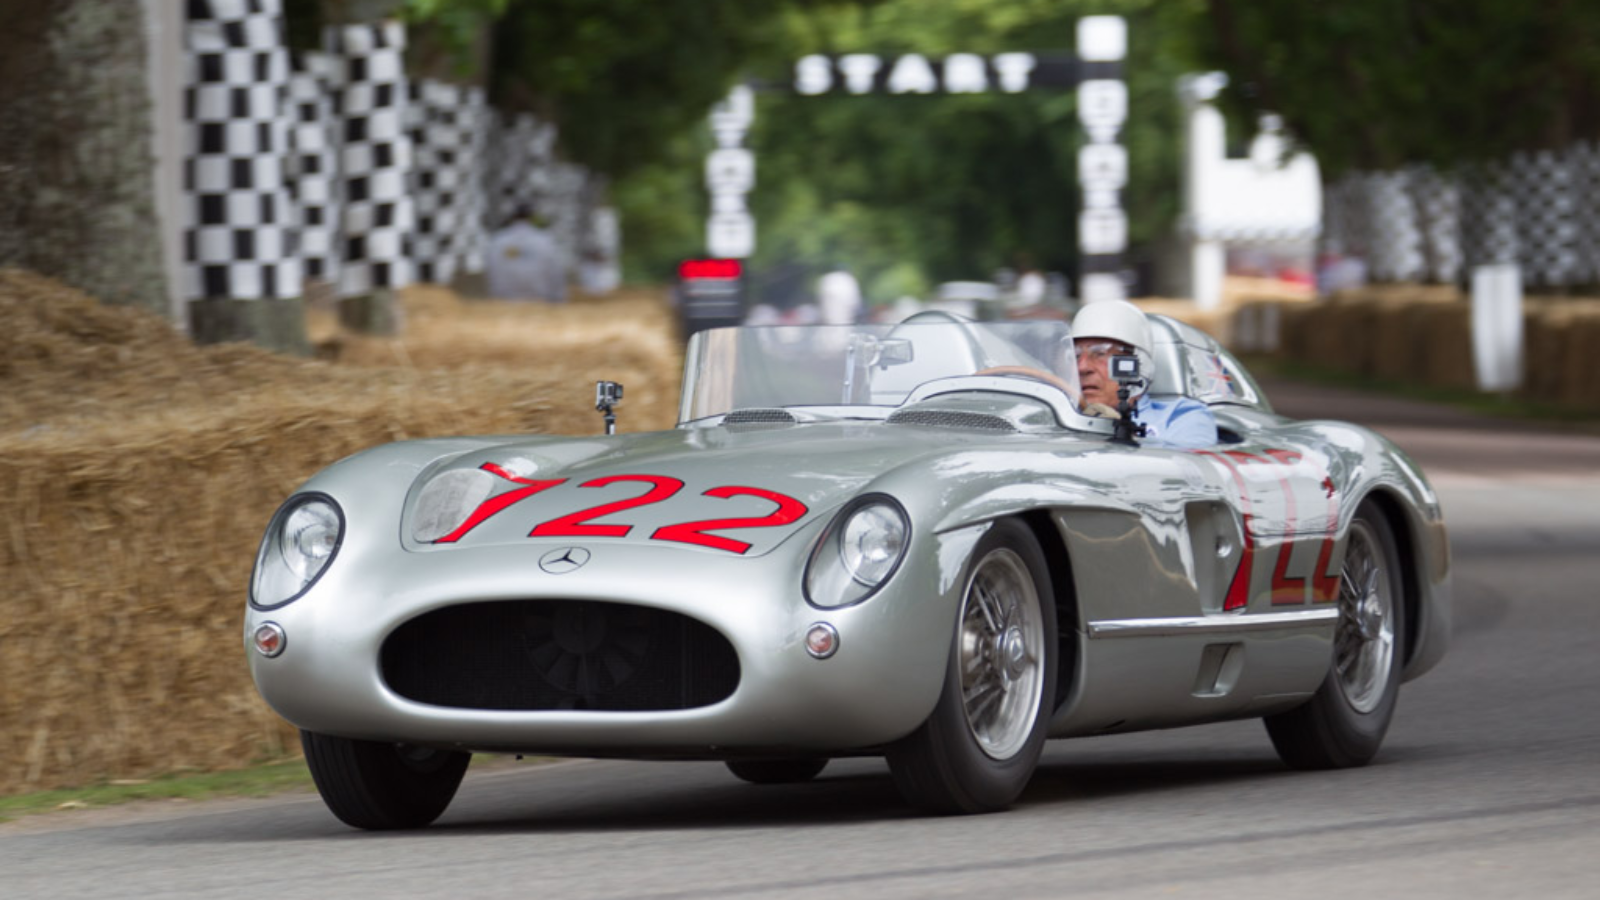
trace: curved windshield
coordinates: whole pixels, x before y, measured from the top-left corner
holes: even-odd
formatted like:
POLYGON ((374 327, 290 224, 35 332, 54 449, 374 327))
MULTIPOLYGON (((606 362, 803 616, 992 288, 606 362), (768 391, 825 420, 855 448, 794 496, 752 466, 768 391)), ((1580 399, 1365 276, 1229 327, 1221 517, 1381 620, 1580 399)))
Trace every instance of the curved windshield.
POLYGON ((1078 397, 1077 373, 1069 327, 1062 321, 973 322, 942 317, 929 320, 921 317, 894 325, 772 326, 713 329, 694 334, 687 352, 680 421, 692 421, 743 409, 790 407, 898 407, 920 384, 956 376, 990 375, 1024 378, 1058 387, 1075 404, 1078 397))

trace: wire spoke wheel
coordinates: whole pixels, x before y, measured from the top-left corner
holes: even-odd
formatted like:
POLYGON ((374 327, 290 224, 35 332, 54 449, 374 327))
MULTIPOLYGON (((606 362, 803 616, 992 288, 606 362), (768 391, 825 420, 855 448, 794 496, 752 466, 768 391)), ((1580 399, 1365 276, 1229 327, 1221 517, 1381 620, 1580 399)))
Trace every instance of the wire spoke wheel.
POLYGON ((1371 713, 1380 702, 1395 657, 1394 592, 1389 572, 1379 563, 1380 547, 1371 525, 1359 520, 1352 524, 1340 586, 1338 602, 1341 614, 1335 639, 1335 669, 1338 674, 1338 685, 1353 708, 1362 713, 1371 713))
POLYGON ((973 574, 963 609, 959 667, 961 672, 963 707, 968 728, 984 753, 998 760, 1013 756, 1026 741, 1038 713, 1041 697, 1044 637, 1039 599, 1031 574, 1017 553, 1003 547, 987 555, 973 574))
POLYGON ((1304 769, 1328 769, 1364 765, 1375 756, 1386 733, 1396 705, 1403 663, 1401 654, 1407 625, 1399 553, 1392 528, 1379 507, 1370 501, 1359 507, 1349 527, 1336 600, 1339 616, 1333 631, 1328 671, 1320 688, 1302 706, 1264 718, 1267 730, 1280 757, 1291 766, 1304 769))
POLYGON ((1032 776, 1044 744, 1055 690, 1057 643, 1056 596, 1042 548, 1031 530, 1019 520, 997 520, 973 549, 969 572, 956 607, 950 655, 940 696, 930 715, 919 728, 887 749, 888 762, 898 788, 908 801, 931 812, 965 814, 995 811, 1009 806, 1021 793, 1032 776))

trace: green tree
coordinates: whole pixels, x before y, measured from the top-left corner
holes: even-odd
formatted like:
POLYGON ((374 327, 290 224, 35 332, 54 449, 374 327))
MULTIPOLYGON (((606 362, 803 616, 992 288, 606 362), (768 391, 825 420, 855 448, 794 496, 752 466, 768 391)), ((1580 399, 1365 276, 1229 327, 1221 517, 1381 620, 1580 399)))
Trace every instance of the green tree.
POLYGON ((1270 0, 1208 0, 1210 26, 1202 53, 1212 66, 1230 72, 1229 104, 1234 114, 1279 113, 1292 133, 1317 156, 1326 174, 1334 176, 1349 168, 1384 169, 1415 161, 1445 166, 1502 158, 1515 150, 1552 148, 1600 134, 1600 5, 1574 2, 1524 3, 1513 0, 1341 0, 1337 2, 1274 2, 1270 0))
MULTIPOLYGON (((1077 151, 1082 141, 1074 91, 1017 94, 806 97, 777 92, 760 97, 756 118, 757 188, 752 200, 759 228, 758 269, 798 263, 812 270, 846 264, 860 275, 871 299, 884 302, 943 280, 982 278, 1000 266, 1023 264, 1072 272, 1077 261, 1077 151)), ((1122 198, 1129 212, 1134 256, 1168 233, 1178 211, 1181 117, 1174 89, 1178 76, 1192 70, 1199 51, 1191 43, 1199 2, 1053 2, 956 0, 933 7, 915 0, 893 0, 868 9, 845 7, 789 16, 784 66, 805 53, 871 52, 889 56, 913 51, 937 58, 957 51, 990 54, 1012 50, 1072 53, 1081 16, 1110 12, 1129 19, 1129 56, 1123 71, 1130 90, 1130 116, 1121 136, 1130 153, 1130 183, 1122 198)), ((769 63, 758 73, 776 82, 789 76, 769 63)))
POLYGON ((52 4, 7 2, 0 37, 0 266, 22 266, 65 281, 109 303, 139 306, 166 316, 169 312, 159 230, 150 227, 155 215, 151 105, 148 87, 145 19, 139 5, 111 0, 66 0, 52 4))

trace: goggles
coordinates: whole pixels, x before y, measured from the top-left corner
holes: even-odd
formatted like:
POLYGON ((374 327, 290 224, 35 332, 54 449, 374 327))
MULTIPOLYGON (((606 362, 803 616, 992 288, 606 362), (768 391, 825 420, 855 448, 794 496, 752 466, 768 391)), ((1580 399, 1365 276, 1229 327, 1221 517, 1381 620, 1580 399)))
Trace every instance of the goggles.
POLYGON ((1081 360, 1101 361, 1115 355, 1132 355, 1135 351, 1126 345, 1116 341, 1094 341, 1089 343, 1075 342, 1074 347, 1077 358, 1081 360))

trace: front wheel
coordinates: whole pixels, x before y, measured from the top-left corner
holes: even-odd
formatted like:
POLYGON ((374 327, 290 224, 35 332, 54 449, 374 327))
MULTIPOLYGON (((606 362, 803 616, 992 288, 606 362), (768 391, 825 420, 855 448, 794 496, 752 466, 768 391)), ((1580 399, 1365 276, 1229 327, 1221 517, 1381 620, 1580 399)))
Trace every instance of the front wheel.
POLYGON ((301 741, 312 777, 327 807, 343 822, 359 829, 382 830, 417 828, 431 823, 443 812, 455 795, 470 760, 470 753, 426 748, 404 744, 355 740, 302 731, 301 741))
POLYGON ((930 717, 913 733, 890 747, 887 758, 897 787, 908 801, 931 812, 965 814, 995 811, 1009 806, 1021 793, 1032 776, 1044 744, 1056 678, 1056 618, 1051 581, 1041 548, 1029 529, 1016 520, 1000 520, 978 542, 960 606, 942 693, 930 717))
POLYGON ((1323 683, 1309 701, 1293 710, 1265 718, 1266 729, 1281 759, 1292 767, 1300 769, 1329 769, 1363 766, 1377 754, 1395 709, 1403 666, 1401 656, 1406 624, 1398 551, 1389 523, 1371 502, 1361 505, 1352 521, 1339 582, 1338 602, 1340 615, 1334 636, 1332 665, 1323 683))

